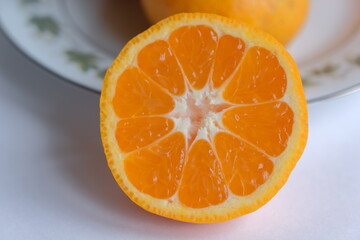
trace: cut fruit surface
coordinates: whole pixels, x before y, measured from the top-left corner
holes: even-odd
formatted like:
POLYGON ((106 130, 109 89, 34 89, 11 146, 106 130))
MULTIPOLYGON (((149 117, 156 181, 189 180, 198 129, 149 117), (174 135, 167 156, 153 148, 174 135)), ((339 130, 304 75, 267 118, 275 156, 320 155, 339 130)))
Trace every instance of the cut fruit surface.
POLYGON ((179 14, 162 21, 136 37, 127 44, 109 69, 105 78, 101 98, 101 134, 109 166, 117 182, 127 195, 142 208, 159 215, 183 221, 203 223, 224 221, 254 211, 271 199, 286 181, 291 171, 302 154, 307 138, 307 114, 305 98, 297 68, 291 57, 279 43, 270 36, 229 19, 210 14, 179 14))

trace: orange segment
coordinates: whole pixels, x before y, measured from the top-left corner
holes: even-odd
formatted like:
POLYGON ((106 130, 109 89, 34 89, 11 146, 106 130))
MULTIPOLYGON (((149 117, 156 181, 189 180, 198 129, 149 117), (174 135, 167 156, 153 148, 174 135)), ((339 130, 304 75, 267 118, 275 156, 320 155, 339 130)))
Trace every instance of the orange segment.
POLYGON ((294 114, 289 105, 284 102, 274 102, 272 103, 242 107, 237 107, 226 111, 223 116, 223 123, 225 127, 242 138, 257 146, 271 156, 278 156, 285 150, 289 138, 292 132, 292 128, 294 121, 294 114))
POLYGON ((162 140, 154 146, 148 149, 142 149, 127 156, 124 161, 124 166, 126 174, 131 183, 140 191, 157 198, 164 199, 168 198, 174 195, 178 187, 185 158, 185 140, 183 134, 177 132, 162 140))
POLYGON ((229 35, 225 35, 220 38, 216 54, 214 68, 212 78, 213 86, 216 88, 220 87, 231 75, 239 64, 244 52, 245 48, 245 44, 240 38, 236 38, 229 35))
POLYGON ((222 169, 231 192, 239 196, 245 196, 254 192, 258 187, 266 182, 273 170, 273 162, 266 156, 258 151, 253 147, 238 138, 226 133, 220 132, 214 138, 215 149, 221 161, 222 169))
POLYGON ((115 95, 112 102, 113 102, 114 110, 119 118, 126 118, 136 116, 141 116, 169 113, 173 108, 175 103, 174 103, 173 99, 160 88, 153 83, 142 73, 136 67, 130 67, 124 71, 117 81, 115 95))
POLYGON ((223 98, 230 102, 238 104, 248 104, 265 102, 282 98, 285 94, 287 83, 286 75, 284 70, 279 63, 275 55, 274 55, 269 51, 263 48, 257 47, 251 47, 247 52, 241 65, 238 71, 230 81, 223 93, 223 98))
POLYGON ((119 146, 121 150, 125 152, 129 152, 134 150, 148 145, 159 139, 168 133, 174 128, 174 124, 172 120, 168 118, 160 117, 142 117, 140 118, 136 118, 120 120, 117 125, 116 136, 117 141, 119 146))
POLYGON ((206 26, 198 25, 200 26, 190 26, 182 27, 172 32, 169 38, 169 43, 180 63, 191 86, 195 89, 202 89, 208 81, 209 75, 213 62, 217 45, 217 33, 212 29, 206 26))
POLYGON ((184 93, 185 87, 184 79, 178 64, 173 54, 170 49, 169 44, 163 40, 159 40, 146 46, 142 49, 138 55, 137 62, 138 60, 138 66, 153 80, 169 91, 171 93, 175 95, 181 95, 184 93))
POLYGON ((187 155, 188 157, 179 191, 179 198, 180 202, 189 207, 194 208, 201 208, 208 207, 212 205, 217 205, 225 201, 228 195, 228 193, 223 174, 218 160, 210 144, 205 140, 198 140, 193 145, 187 155))

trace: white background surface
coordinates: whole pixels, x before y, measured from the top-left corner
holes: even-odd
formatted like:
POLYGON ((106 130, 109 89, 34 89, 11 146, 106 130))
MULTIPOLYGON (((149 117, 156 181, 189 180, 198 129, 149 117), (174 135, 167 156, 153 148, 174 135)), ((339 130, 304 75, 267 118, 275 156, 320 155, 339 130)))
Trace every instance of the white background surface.
POLYGON ((98 95, 73 86, 54 77, 40 69, 17 52, 0 33, 0 239, 141 239, 261 239, 292 240, 333 239, 360 240, 360 93, 339 99, 309 106, 309 120, 310 128, 308 144, 305 152, 284 188, 264 207, 253 213, 224 223, 199 225, 178 222, 159 217, 146 212, 131 202, 117 186, 107 167, 99 136, 98 109, 98 95))

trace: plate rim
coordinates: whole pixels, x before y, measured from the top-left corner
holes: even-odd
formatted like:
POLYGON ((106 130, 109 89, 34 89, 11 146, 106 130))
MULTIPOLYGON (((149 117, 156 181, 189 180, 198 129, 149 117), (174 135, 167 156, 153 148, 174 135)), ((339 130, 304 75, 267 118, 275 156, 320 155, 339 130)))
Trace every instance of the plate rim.
POLYGON ((7 32, 3 26, 3 24, 1 18, 0 19, 0 34, 2 34, 7 41, 15 50, 32 63, 39 68, 49 73, 58 79, 69 84, 94 93, 100 94, 101 91, 99 91, 88 86, 79 83, 74 81, 73 80, 62 75, 54 71, 50 68, 44 65, 37 60, 33 57, 14 40, 11 35, 7 32))

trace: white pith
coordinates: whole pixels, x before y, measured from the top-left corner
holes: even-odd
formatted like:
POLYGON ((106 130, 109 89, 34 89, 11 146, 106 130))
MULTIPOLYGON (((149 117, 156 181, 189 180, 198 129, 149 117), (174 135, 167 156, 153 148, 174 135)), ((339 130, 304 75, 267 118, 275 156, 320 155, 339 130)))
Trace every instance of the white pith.
POLYGON ((175 102, 175 106, 172 112, 166 115, 175 122, 175 127, 174 131, 182 132, 187 139, 190 146, 189 138, 192 136, 196 136, 193 140, 203 139, 210 142, 213 137, 220 129, 215 123, 221 124, 222 111, 218 112, 211 109, 214 107, 223 104, 229 104, 220 97, 219 90, 213 89, 211 91, 207 84, 203 89, 188 91, 182 96, 174 97, 175 102), (198 116, 203 119, 199 122, 192 120, 198 116), (193 104, 189 104, 190 101, 193 104))

